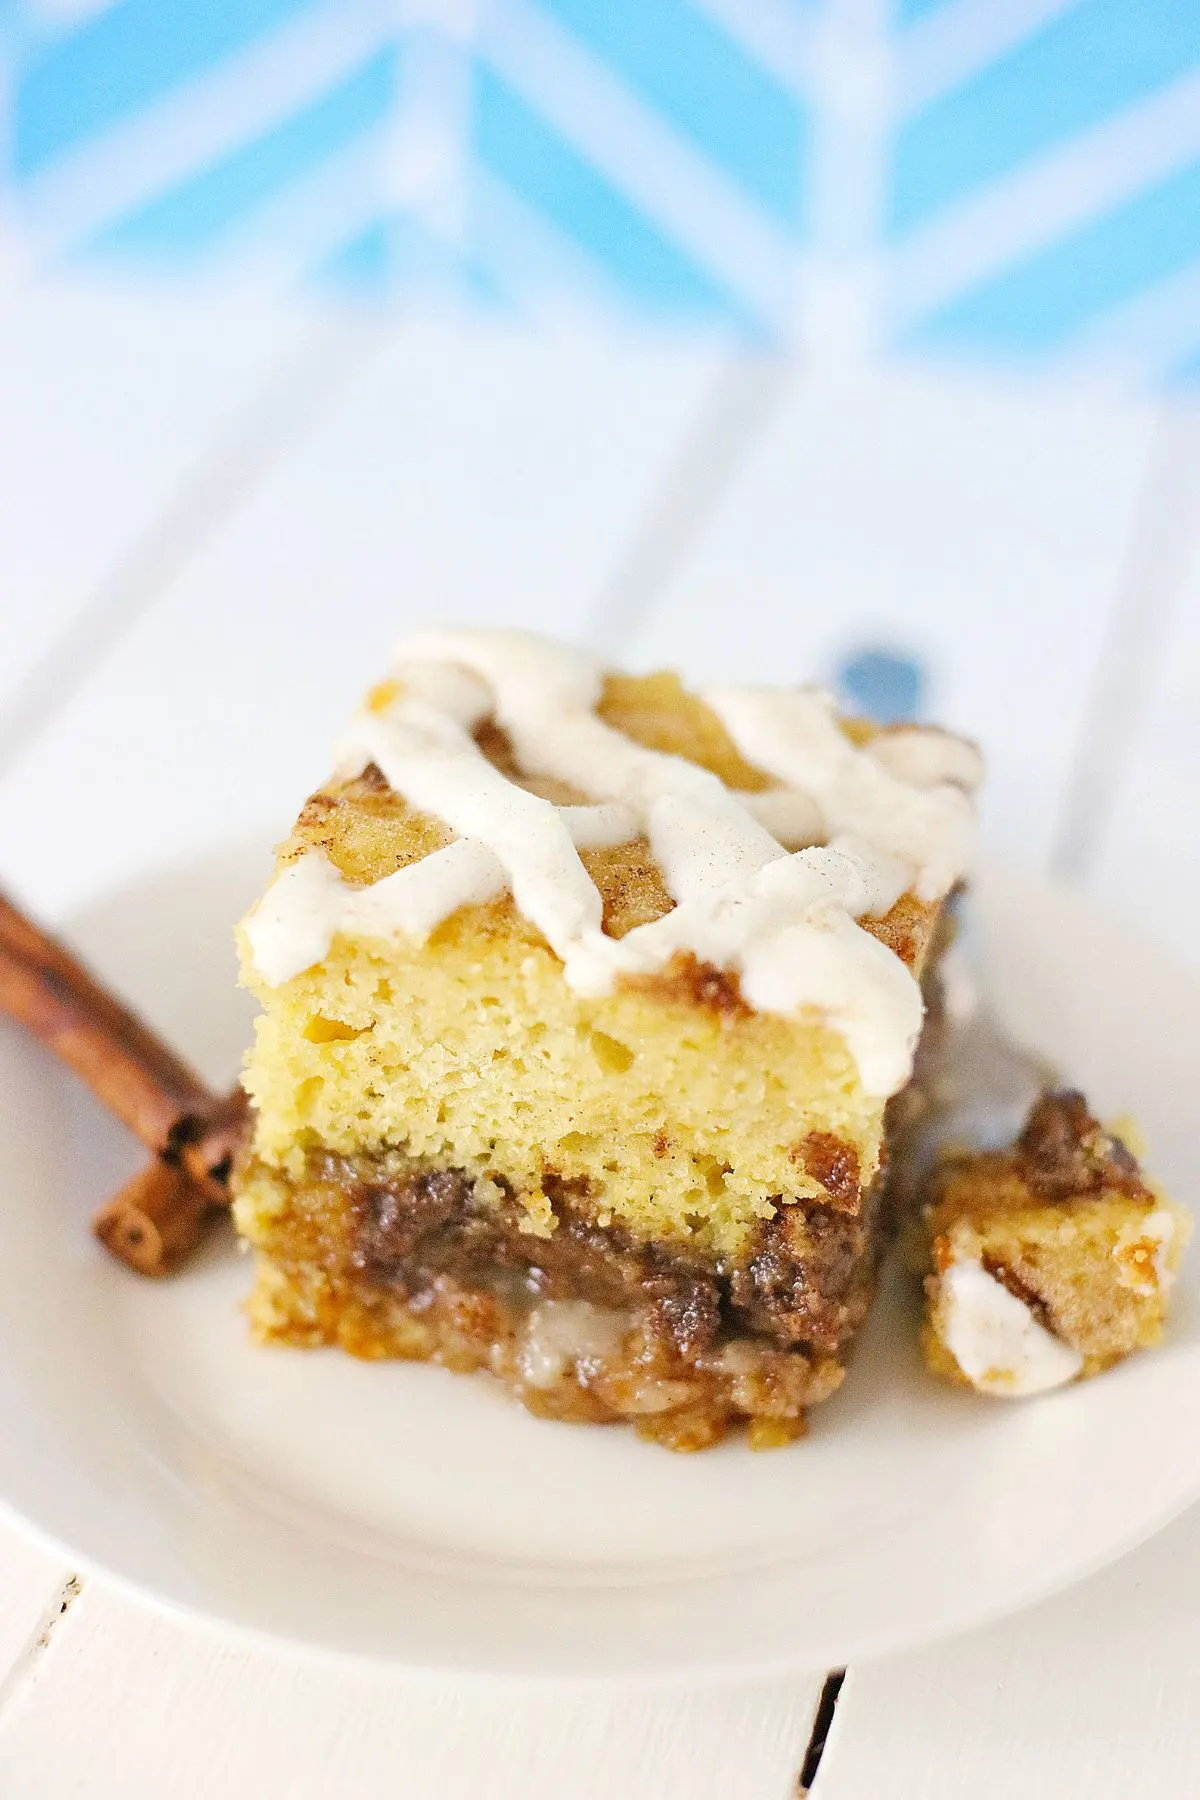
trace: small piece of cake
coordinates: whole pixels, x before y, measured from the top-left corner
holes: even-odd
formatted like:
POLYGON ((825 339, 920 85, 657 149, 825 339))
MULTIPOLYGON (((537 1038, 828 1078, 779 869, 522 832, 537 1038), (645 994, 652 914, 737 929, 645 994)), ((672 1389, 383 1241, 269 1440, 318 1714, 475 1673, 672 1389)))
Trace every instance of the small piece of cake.
POLYGON ((944 1154, 934 1171, 924 1215, 929 1252, 924 1337, 925 1357, 931 1370, 989 1395, 1033 1395, 1100 1372, 1161 1337, 1169 1294, 1191 1227, 1189 1215, 1150 1184, 1123 1139, 1104 1130, 1090 1114, 1082 1094, 1067 1090, 1044 1094, 1033 1106, 1022 1134, 1010 1149, 944 1154))
POLYGON ((430 632, 406 644, 354 724, 332 781, 305 804, 267 892, 239 932, 244 978, 263 1004, 245 1080, 257 1112, 252 1148, 235 1176, 237 1227, 259 1252, 251 1319, 261 1339, 492 1371, 536 1414, 578 1421, 632 1420, 640 1432, 680 1449, 702 1448, 747 1419, 757 1446, 798 1436, 807 1406, 833 1392, 869 1301, 885 1226, 882 1185, 889 1101, 908 1084, 924 1015, 921 988, 946 896, 962 876, 973 820, 976 750, 945 732, 840 721, 829 697, 811 690, 726 686, 691 695, 673 675, 624 676, 567 647, 515 632, 430 632))

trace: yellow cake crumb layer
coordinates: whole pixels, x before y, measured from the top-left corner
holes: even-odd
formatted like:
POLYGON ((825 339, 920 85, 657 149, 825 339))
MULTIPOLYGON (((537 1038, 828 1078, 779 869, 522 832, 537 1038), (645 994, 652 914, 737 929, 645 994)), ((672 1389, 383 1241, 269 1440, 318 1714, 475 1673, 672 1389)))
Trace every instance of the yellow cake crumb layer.
POLYGON ((553 1227, 545 1179, 580 1183, 583 1202, 602 1220, 621 1219, 640 1237, 695 1237, 723 1254, 737 1251, 755 1219, 770 1214, 770 1195, 829 1197, 803 1166, 805 1134, 825 1131, 856 1147, 864 1181, 877 1167, 883 1107, 863 1095, 843 1042, 823 1028, 763 1015, 726 1016, 706 1007, 667 1002, 633 990, 585 1000, 566 985, 558 959, 519 930, 509 902, 456 914, 426 947, 337 939, 326 962, 275 990, 256 988, 263 1005, 245 1081, 259 1113, 255 1150, 266 1161, 298 1172, 306 1148, 316 1142, 343 1153, 400 1144, 413 1156, 504 1179, 529 1196, 529 1229, 553 1227))

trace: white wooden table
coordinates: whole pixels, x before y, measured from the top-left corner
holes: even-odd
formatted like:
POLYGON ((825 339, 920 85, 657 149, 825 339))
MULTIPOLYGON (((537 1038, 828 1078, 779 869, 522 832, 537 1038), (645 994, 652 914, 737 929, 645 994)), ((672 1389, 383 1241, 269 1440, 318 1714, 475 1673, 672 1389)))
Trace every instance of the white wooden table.
MULTIPOLYGON (((322 774, 331 734, 393 635, 424 616, 521 622, 585 635, 633 660, 820 675, 857 638, 928 657, 937 713, 982 735, 993 765, 988 836, 1025 861, 1061 867, 1193 957, 1200 857, 1193 829, 1200 737, 1200 420, 1123 394, 930 376, 802 372, 705 345, 471 331, 457 325, 269 313, 231 295, 192 299, 64 289, 0 301, 0 878, 52 919, 141 869, 263 823, 282 829, 302 791, 322 774)), ((824 1676, 704 1692, 491 1695, 366 1669, 335 1674, 168 1620, 0 1525, 0 1794, 7 1800, 186 1800, 565 1797, 569 1800, 781 1800, 796 1792, 824 1676)), ((1200 1515, 1069 1594, 965 1640, 848 1671, 813 1792, 822 1800, 954 1800, 1002 1793, 1040 1800, 1173 1800, 1200 1789, 1194 1670, 1200 1650, 1200 1515)))

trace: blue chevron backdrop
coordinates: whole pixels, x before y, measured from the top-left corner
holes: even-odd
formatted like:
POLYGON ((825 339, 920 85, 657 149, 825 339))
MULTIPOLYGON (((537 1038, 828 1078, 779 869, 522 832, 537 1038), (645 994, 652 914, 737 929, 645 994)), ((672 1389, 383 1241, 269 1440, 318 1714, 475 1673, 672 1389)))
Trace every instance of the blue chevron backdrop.
POLYGON ((377 299, 508 310, 517 316, 612 313, 861 357, 883 352, 1110 363, 1151 384, 1200 376, 1200 0, 446 0, 0 0, 0 100, 5 149, 0 184, 0 274, 96 264, 377 299))

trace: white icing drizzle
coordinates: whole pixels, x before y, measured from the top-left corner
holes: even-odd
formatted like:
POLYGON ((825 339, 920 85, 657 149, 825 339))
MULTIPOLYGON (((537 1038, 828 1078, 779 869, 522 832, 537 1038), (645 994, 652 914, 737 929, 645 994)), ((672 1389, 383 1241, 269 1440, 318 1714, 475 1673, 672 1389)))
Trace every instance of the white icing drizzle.
POLYGON ((808 691, 721 687, 706 695, 745 757, 785 784, 758 796, 735 793, 705 768, 635 743, 597 716, 603 668, 585 653, 516 631, 427 632, 402 645, 395 664, 396 697, 359 717, 339 756, 339 773, 351 775, 373 762, 409 804, 444 821, 459 841, 367 889, 353 889, 315 852, 284 869, 247 924, 251 952, 261 976, 274 985, 324 957, 336 932, 423 939, 443 917, 507 890, 562 960, 567 981, 582 993, 603 995, 620 975, 653 974, 681 950, 739 974, 744 997, 755 1010, 790 1014, 809 1008, 844 1036, 868 1092, 886 1096, 906 1081, 923 1013, 918 986, 902 962, 856 921, 885 913, 908 886, 934 900, 962 874, 971 806, 952 778, 965 766, 947 733, 904 733, 924 749, 906 751, 917 785, 843 737, 828 697, 808 691), (644 832, 676 907, 617 941, 602 931, 602 900, 577 851, 621 843, 644 832), (506 732, 523 776, 568 784, 592 804, 561 807, 503 775, 481 752, 472 735, 487 717, 506 732))
POLYGON ((934 1319, 936 1328, 967 1379, 979 1392, 1019 1398, 1045 1392, 1071 1381, 1084 1366, 1080 1352, 1045 1328, 1026 1304, 986 1271, 979 1262, 971 1261, 953 1262, 941 1277, 934 1319))
POLYGON ((870 755, 902 780, 914 786, 926 788, 950 781, 970 794, 981 784, 984 771, 982 755, 974 743, 937 727, 900 726, 887 729, 872 739, 868 747, 870 755))
POLYGON ((617 847, 636 838, 640 832, 640 823, 633 809, 615 803, 609 804, 562 806, 558 808, 576 848, 594 850, 617 847))
POLYGON ((310 852, 281 870, 248 916, 244 928, 255 967, 264 980, 274 987, 323 958, 334 934, 340 927, 350 889, 321 852, 310 852))
POLYGON ((631 1325, 629 1315, 622 1311, 600 1307, 586 1301, 545 1301, 531 1311, 523 1331, 518 1360, 523 1379, 531 1386, 545 1389, 554 1386, 568 1372, 581 1364, 594 1366, 615 1355, 631 1325))
POLYGON ((791 851, 824 843, 826 835, 823 815, 811 796, 792 788, 781 787, 760 792, 739 792, 737 797, 752 815, 785 849, 791 851))
POLYGON ((961 742, 942 732, 908 732, 893 741, 891 753, 881 757, 873 744, 858 748, 840 729, 832 697, 818 690, 790 690, 728 685, 705 689, 704 696, 745 758, 791 787, 809 793, 824 816, 828 837, 850 832, 911 865, 916 893, 926 901, 943 895, 965 867, 974 828, 971 802, 950 775, 962 773, 961 742), (904 775, 895 769, 897 743, 908 747, 900 760, 909 767, 904 775))
POLYGON ((378 938, 401 935, 422 943, 447 914, 462 905, 483 904, 507 891, 507 875, 501 862, 482 843, 463 838, 367 887, 356 887, 345 881, 321 851, 309 851, 281 871, 246 921, 246 932, 255 968, 274 987, 323 959, 336 933, 378 938))
MULTIPOLYGON (((399 934, 421 944, 438 924, 461 906, 484 904, 507 891, 508 875, 502 862, 482 842, 462 838, 365 888, 349 884, 320 851, 309 851, 281 871, 247 921, 246 930, 256 968, 271 985, 278 985, 324 957, 336 932, 383 939, 399 934)), ((597 850, 623 843, 637 835, 637 819, 626 809, 615 806, 572 806, 558 809, 574 847, 597 850)))

